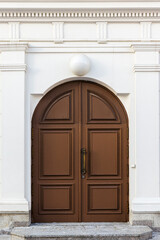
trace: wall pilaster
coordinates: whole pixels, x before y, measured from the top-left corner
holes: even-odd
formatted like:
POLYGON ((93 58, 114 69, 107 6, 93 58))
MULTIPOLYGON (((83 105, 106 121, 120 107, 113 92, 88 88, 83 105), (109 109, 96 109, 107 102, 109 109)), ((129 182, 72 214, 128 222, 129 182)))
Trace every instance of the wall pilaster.
POLYGON ((25 57, 25 52, 27 48, 27 44, 13 43, 8 44, 1 44, 0 46, 1 58, 0 65, 2 88, 2 131, 2 173, 1 186, 0 213, 12 212, 28 212, 29 210, 28 203, 26 199, 25 192, 25 126, 25 74, 26 70, 25 57))
POLYGON ((135 63, 134 67, 135 77, 135 93, 136 97, 135 112, 136 125, 135 130, 135 150, 136 154, 135 161, 135 168, 131 170, 135 171, 135 198, 133 199, 131 208, 133 213, 133 221, 145 220, 145 214, 143 216, 143 218, 139 218, 137 214, 144 213, 154 213, 160 211, 160 180, 159 178, 160 174, 159 151, 159 115, 160 111, 159 107, 159 74, 160 70, 159 59, 159 48, 157 45, 151 44, 146 45, 142 44, 135 44, 133 47, 135 54, 135 63))

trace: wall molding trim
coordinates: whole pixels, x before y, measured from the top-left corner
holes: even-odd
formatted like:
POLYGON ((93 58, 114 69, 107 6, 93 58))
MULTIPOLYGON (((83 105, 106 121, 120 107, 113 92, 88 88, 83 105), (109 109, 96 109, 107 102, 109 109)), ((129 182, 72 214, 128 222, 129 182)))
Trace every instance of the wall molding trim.
POLYGON ((18 42, 9 42, 9 41, 5 43, 4 42, 0 42, 0 52, 5 51, 26 51, 28 47, 28 43, 18 42))
POLYGON ((155 213, 153 212, 159 213, 160 211, 160 198, 135 198, 132 202, 132 212, 135 213, 155 213))
POLYGON ((139 43, 131 44, 131 46, 133 50, 133 52, 147 52, 151 51, 152 52, 156 51, 160 51, 160 44, 158 43, 153 43, 150 42, 146 43, 139 43))
POLYGON ((138 64, 136 65, 135 65, 133 69, 134 69, 134 72, 160 72, 160 64, 138 64))
POLYGON ((27 67, 26 64, 0 64, 0 70, 1 72, 12 71, 26 71, 27 67))
POLYGON ((9 201, 4 199, 5 200, 1 200, 0 203, 0 213, 11 213, 9 212, 13 213, 18 212, 24 213, 22 212, 27 212, 31 209, 29 209, 29 204, 27 200, 26 199, 18 200, 14 200, 14 199, 9 201))
POLYGON ((113 20, 117 21, 122 20, 145 21, 149 20, 150 21, 159 21, 160 15, 160 8, 150 10, 140 9, 107 9, 102 9, 94 10, 91 8, 87 8, 89 9, 81 10, 73 9, 69 10, 53 9, 39 9, 41 10, 31 9, 27 10, 23 9, 13 9, 15 10, 10 9, 4 10, 6 9, 1 9, 0 12, 0 21, 6 20, 10 21, 14 20, 31 20, 36 19, 42 21, 53 21, 59 19, 66 19, 79 20, 96 20, 100 19, 100 21, 106 21, 113 20))

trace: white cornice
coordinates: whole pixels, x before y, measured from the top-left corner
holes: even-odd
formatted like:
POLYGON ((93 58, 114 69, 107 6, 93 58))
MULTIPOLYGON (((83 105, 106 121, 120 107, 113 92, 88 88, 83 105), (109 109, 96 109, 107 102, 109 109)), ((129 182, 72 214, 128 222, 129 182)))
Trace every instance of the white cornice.
POLYGON ((134 66, 134 72, 160 72, 160 64, 138 64, 134 66))
POLYGON ((28 43, 21 43, 23 42, 19 43, 21 42, 15 43, 17 42, 4 43, 0 42, 0 52, 5 51, 26 51, 28 47, 28 43))
POLYGON ((1 72, 4 71, 2 72, 9 71, 26 71, 26 64, 0 64, 0 70, 1 72))
POLYGON ((137 44, 132 44, 131 46, 134 52, 139 52, 137 51, 141 52, 145 52, 152 51, 150 52, 156 51, 160 51, 160 45, 159 43, 155 44, 157 43, 145 43, 147 44, 143 43, 135 43, 137 44))
MULTIPOLYGON (((57 3, 61 2, 65 3, 64 2, 71 3, 84 2, 82 3, 86 2, 84 3, 88 2, 86 3, 93 2, 97 2, 97 0, 80 0, 82 1, 78 0, 45 0, 47 1, 43 0, 15 0, 17 1, 13 0, 5 0, 5 4, 7 2, 12 3, 10 2, 15 3, 15 2, 18 3, 43 3, 45 1, 47 3, 57 3)), ((116 3, 121 2, 122 4, 125 3, 135 3, 135 2, 139 4, 139 3, 150 2, 152 1, 150 0, 102 0, 98 2, 105 3, 116 3)), ((159 2, 159 0, 155 0, 152 2, 159 2)), ((0 0, 0 2, 4 3, 4 0, 0 0)))
POLYGON ((34 0, 27 1, 29 0, 20 1, 22 0, 14 1, 2 1, 0 0, 0 8, 19 9, 29 9, 33 8, 38 9, 49 9, 53 8, 64 9, 89 9, 87 8, 97 9, 101 8, 102 10, 103 8, 110 9, 129 9, 133 8, 138 9, 151 9, 160 7, 160 3, 159 0, 153 1, 145 1, 144 5, 144 0, 140 1, 127 1, 129 0, 123 1, 120 0, 116 1, 108 1, 104 0, 100 1, 94 0, 85 1, 87 0, 80 1, 82 0, 70 0, 72 1, 64 0, 56 0, 58 1, 50 0, 46 0, 48 1, 42 0, 38 1, 40 0, 32 1, 34 0))
POLYGON ((22 9, 0 9, 0 20, 3 21, 23 21, 28 20, 37 21, 35 20, 44 21, 53 21, 62 20, 77 20, 75 21, 83 20, 87 20, 95 21, 93 20, 108 21, 110 20, 119 21, 123 20, 128 21, 160 21, 160 6, 159 8, 153 9, 152 10, 146 9, 147 10, 143 9, 142 10, 138 9, 104 9, 106 8, 100 9, 95 9, 90 8, 82 10, 80 9, 69 9, 71 10, 63 9, 29 9, 28 10, 22 9))

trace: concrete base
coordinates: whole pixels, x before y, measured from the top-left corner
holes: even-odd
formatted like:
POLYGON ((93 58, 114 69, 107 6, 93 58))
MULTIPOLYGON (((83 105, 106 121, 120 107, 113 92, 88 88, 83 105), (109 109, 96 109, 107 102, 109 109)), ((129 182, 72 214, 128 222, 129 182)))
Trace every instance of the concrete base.
POLYGON ((14 227, 23 226, 29 226, 30 224, 30 214, 28 213, 8 213, 4 214, 0 214, 0 229, 10 228, 14 227))
POLYGON ((24 227, 14 228, 11 234, 11 239, 14 240, 51 240, 55 239, 64 240, 110 240, 146 240, 152 238, 152 231, 149 227, 145 226, 132 226, 127 223, 54 223, 52 224, 35 224, 28 227, 24 227))
MULTIPOLYGON (((22 227, 29 226, 31 223, 31 218, 30 213, 5 213, 1 214, 0 215, 0 229, 7 229, 15 227, 22 227)), ((160 230, 160 213, 130 213, 130 224, 133 225, 139 225, 148 226, 154 228, 154 230, 160 230)))
POLYGON ((156 230, 160 230, 160 213, 131 213, 130 216, 130 223, 133 225, 143 225, 151 227, 155 229, 156 230))

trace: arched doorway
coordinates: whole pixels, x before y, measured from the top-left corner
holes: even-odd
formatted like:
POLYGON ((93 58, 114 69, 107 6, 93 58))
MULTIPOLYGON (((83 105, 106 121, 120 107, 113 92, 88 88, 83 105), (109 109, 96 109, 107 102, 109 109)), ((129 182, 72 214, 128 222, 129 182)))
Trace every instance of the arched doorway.
POLYGON ((105 222, 107 221, 122 222, 128 221, 128 119, 124 108, 120 101, 111 91, 100 85, 89 81, 72 81, 56 87, 46 94, 39 103, 34 113, 32 124, 33 137, 32 142, 32 222, 105 222))

